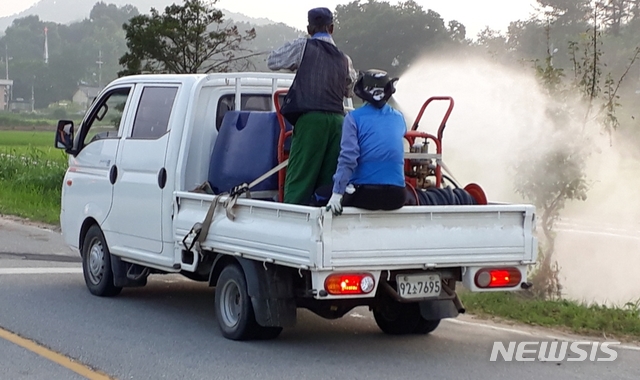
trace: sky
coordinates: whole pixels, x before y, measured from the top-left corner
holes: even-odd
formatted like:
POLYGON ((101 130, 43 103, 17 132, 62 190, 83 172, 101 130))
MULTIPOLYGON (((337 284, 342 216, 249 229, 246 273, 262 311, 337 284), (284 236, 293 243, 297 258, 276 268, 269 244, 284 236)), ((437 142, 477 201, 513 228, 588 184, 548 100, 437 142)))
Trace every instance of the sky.
MULTIPOLYGON (((446 22, 454 19, 464 24, 467 28, 467 36, 472 38, 487 25, 494 29, 505 31, 510 21, 528 18, 529 14, 533 9, 534 0, 415 0, 426 9, 431 9, 439 13, 446 22)), ((306 30, 306 13, 310 8, 323 6, 333 10, 339 4, 347 4, 349 0, 219 0, 214 6, 253 17, 261 17, 284 23, 302 30, 306 30)), ((0 16, 10 15, 26 9, 37 2, 37 0, 0 0, 0 16)), ((394 5, 398 1, 390 0, 394 5)))

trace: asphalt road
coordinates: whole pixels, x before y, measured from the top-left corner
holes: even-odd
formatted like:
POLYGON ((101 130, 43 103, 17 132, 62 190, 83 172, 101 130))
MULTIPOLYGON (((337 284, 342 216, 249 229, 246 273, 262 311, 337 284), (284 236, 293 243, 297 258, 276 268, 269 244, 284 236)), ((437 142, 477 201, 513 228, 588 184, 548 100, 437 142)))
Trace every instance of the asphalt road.
POLYGON ((640 281, 636 272, 640 266, 640 225, 636 223, 619 223, 589 222, 584 220, 574 221, 569 221, 558 222, 556 245, 556 258, 560 267, 560 280, 564 287, 564 296, 579 301, 605 303, 618 306, 623 306, 628 302, 634 303, 640 300, 640 281))
MULTIPOLYGON (((217 329, 212 303, 214 291, 204 285, 174 275, 153 277, 145 288, 124 290, 120 296, 108 299, 91 296, 84 286, 78 258, 63 245, 57 233, 0 220, 0 328, 36 342, 42 346, 118 379, 326 379, 337 378, 360 379, 596 379, 640 379, 640 349, 634 346, 616 348, 618 356, 615 362, 489 362, 493 341, 541 341, 582 339, 546 330, 496 324, 475 320, 468 315, 444 323, 429 336, 394 337, 381 334, 367 309, 355 309, 341 320, 327 321, 301 309, 297 327, 285 330, 277 340, 261 342, 235 342, 224 339, 217 329)), ((79 379, 83 377, 34 351, 0 338, 0 379, 79 379)))

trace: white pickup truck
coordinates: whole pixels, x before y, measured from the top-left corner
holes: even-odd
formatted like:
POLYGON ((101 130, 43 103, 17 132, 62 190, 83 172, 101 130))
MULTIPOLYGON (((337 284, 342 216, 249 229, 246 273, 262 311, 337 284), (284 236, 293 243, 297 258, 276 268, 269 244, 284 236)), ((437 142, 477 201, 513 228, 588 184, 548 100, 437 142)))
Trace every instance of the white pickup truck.
MULTIPOLYGON (((284 328, 296 325, 297 308, 305 308, 325 318, 340 318, 356 306, 369 306, 381 331, 391 334, 425 334, 434 330, 442 318, 452 318, 465 311, 455 291, 458 281, 471 291, 512 291, 528 287, 527 269, 536 262, 535 211, 532 205, 492 203, 478 204, 408 205, 399 210, 374 212, 348 207, 337 217, 320 207, 279 203, 282 176, 275 174, 241 195, 229 192, 234 186, 250 182, 282 162, 283 125, 277 114, 277 101, 292 83, 293 75, 269 73, 227 73, 206 75, 140 75, 116 79, 101 91, 77 129, 70 120, 59 121, 55 144, 69 154, 69 166, 63 182, 60 219, 64 240, 81 253, 86 286, 96 296, 115 296, 125 287, 145 286, 150 274, 180 274, 215 287, 215 309, 222 336, 235 340, 276 338, 284 328)), ((408 159, 441 158, 441 154, 423 154, 407 151, 408 159)))

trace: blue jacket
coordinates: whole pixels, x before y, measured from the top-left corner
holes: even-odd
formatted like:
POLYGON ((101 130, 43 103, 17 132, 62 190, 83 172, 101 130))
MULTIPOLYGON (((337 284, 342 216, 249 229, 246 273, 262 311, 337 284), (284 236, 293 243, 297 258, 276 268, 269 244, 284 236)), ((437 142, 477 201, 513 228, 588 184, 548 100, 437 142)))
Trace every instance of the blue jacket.
POLYGON ((340 154, 334 180, 333 193, 344 194, 346 187, 349 183, 356 185, 388 185, 405 186, 404 169, 404 135, 406 131, 406 124, 402 114, 387 104, 383 108, 378 109, 368 103, 363 106, 347 114, 343 123, 340 154))

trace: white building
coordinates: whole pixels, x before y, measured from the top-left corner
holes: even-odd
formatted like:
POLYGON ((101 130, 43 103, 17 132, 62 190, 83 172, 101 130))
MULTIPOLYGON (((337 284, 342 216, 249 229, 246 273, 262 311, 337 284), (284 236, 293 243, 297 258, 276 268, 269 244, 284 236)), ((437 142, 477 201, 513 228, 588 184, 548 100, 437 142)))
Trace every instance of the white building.
POLYGON ((83 108, 87 108, 90 105, 100 92, 103 89, 99 87, 79 86, 72 99, 73 103, 81 105, 83 108))
POLYGON ((0 111, 8 110, 9 108, 9 100, 11 86, 13 85, 13 80, 0 79, 0 111))

